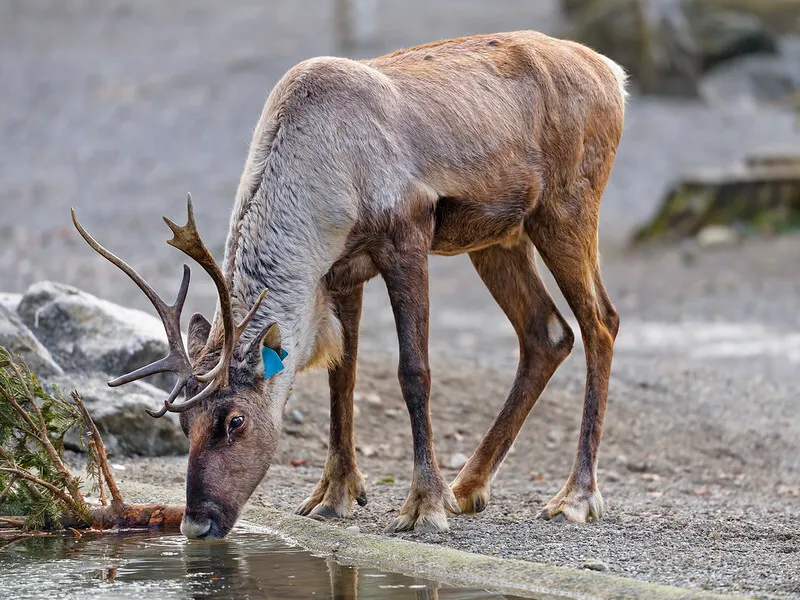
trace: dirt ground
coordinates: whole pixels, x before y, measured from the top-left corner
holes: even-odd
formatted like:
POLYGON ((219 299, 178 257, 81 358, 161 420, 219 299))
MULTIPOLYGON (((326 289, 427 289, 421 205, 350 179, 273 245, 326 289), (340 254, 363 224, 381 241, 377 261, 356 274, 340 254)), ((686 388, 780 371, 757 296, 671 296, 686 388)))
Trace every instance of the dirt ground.
MULTIPOLYGON (((656 582, 771 598, 800 598, 800 417, 797 407, 800 378, 800 236, 708 249, 689 246, 630 251, 623 245, 633 226, 652 213, 669 181, 686 168, 725 165, 759 148, 800 147, 795 116, 773 109, 705 107, 696 103, 632 98, 618 159, 603 203, 601 235, 606 285, 623 318, 612 375, 609 408, 599 466, 607 518, 589 525, 535 522, 532 515, 564 483, 574 454, 582 400, 584 368, 580 342, 546 389, 495 481, 490 507, 477 517, 452 518, 450 533, 407 537, 478 552, 581 568, 589 561, 601 561, 609 571, 656 582)), ((217 254, 222 247, 235 186, 265 94, 285 69, 305 56, 334 53, 328 6, 315 2, 170 2, 119 0, 32 1, 0 4, 0 221, 0 291, 21 292, 34 281, 50 277, 131 306, 150 309, 131 284, 83 246, 69 226, 68 208, 74 205, 85 224, 163 290, 175 289, 180 258, 162 242, 167 236, 158 216, 182 214, 185 191, 193 191, 200 228, 217 254)), ((446 466, 455 453, 469 455, 504 401, 516 367, 516 338, 464 256, 431 262, 433 415, 438 455, 446 466)), ((362 471, 367 475, 370 503, 341 525, 376 533, 390 522, 403 500, 411 472, 411 433, 396 378, 396 339, 384 285, 378 281, 369 284, 364 307, 356 425, 362 471)), ((359 53, 376 54, 409 44, 453 35, 531 27, 552 32, 559 24, 554 1, 408 1, 383 3, 378 40, 359 53)), ((292 510, 313 489, 325 459, 328 420, 326 378, 320 372, 300 378, 288 410, 300 410, 303 423, 287 422, 279 454, 253 501, 292 510)), ((175 486, 183 485, 185 458, 151 460, 119 459, 121 477, 175 486)), ((196 278, 187 311, 212 309, 212 284, 196 278)))

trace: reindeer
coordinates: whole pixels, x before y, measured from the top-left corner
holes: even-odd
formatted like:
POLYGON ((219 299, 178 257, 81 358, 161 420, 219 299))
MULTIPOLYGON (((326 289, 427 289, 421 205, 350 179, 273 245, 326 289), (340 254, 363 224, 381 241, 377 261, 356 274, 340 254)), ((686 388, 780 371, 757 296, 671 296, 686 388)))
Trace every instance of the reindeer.
POLYGON ((132 268, 97 243, 72 216, 80 235, 98 252, 130 276, 152 302, 166 327, 170 351, 166 358, 109 382, 114 387, 164 370, 177 373, 178 381, 156 417, 175 411, 190 443, 183 533, 190 538, 224 537, 268 469, 278 443, 283 410, 297 373, 320 365, 328 370, 330 386, 330 445, 321 481, 296 512, 323 518, 346 518, 354 502, 367 504, 365 481, 357 466, 353 427, 353 398, 363 283, 380 274, 386 282, 399 340, 399 382, 409 413, 413 438, 413 472, 408 497, 387 531, 448 530, 447 514, 483 512, 490 498, 490 484, 536 400, 573 345, 574 335, 542 283, 533 254, 537 248, 580 324, 587 364, 585 400, 576 457, 566 484, 538 513, 545 520, 559 515, 574 523, 600 518, 604 507, 595 477, 613 350, 620 320, 602 284, 598 253, 598 209, 622 132, 625 101, 625 73, 616 63, 584 46, 527 30, 446 40, 363 61, 324 57, 307 60, 289 70, 270 93, 256 128, 238 188, 221 268, 205 247, 197 230, 189 197, 187 226, 165 220, 175 235, 169 242, 197 262, 211 277, 220 296, 212 323, 197 313, 189 320, 186 349, 181 338, 180 317, 190 279, 187 265, 176 303, 168 306, 132 268), (519 335, 520 355, 516 378, 507 400, 472 456, 449 487, 437 467, 430 414, 428 255, 466 254, 519 335), (184 389, 187 400, 175 401, 184 389))

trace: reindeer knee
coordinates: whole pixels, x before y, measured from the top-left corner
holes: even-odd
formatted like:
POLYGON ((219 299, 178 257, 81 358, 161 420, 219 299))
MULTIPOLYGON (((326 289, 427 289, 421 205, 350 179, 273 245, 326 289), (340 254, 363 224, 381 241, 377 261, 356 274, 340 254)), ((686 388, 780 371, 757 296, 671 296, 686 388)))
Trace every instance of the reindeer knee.
POLYGON ((532 353, 529 358, 538 364, 540 360, 553 361, 558 365, 569 355, 573 347, 575 339, 573 331, 567 322, 555 309, 546 319, 542 329, 542 320, 538 322, 535 333, 529 338, 527 346, 532 353))
POLYGON ((564 345, 571 347, 574 342, 574 336, 568 324, 558 314, 554 312, 549 317, 547 321, 547 333, 548 339, 552 346, 557 347, 564 345))
POLYGON ((571 328, 565 320, 557 312, 553 312, 549 317, 547 321, 547 338, 552 347, 563 352, 565 356, 569 354, 574 344, 574 334, 571 328))

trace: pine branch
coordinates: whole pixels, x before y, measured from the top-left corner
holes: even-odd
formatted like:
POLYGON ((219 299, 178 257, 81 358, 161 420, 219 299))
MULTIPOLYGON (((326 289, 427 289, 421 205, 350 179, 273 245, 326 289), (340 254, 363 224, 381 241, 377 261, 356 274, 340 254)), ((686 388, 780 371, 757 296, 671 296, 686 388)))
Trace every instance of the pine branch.
POLYGON ((53 495, 66 504, 70 510, 76 513, 84 512, 72 497, 61 489, 50 483, 41 479, 26 471, 21 469, 10 467, 0 467, 0 472, 12 474, 22 479, 29 481, 34 484, 44 488, 51 492, 53 495))
POLYGON ((25 394, 31 409, 39 420, 38 428, 28 414, 13 397, 6 397, 12 405, 36 433, 35 437, 40 444, 50 457, 53 465, 64 478, 68 489, 77 501, 83 503, 84 498, 74 477, 63 462, 59 453, 54 446, 49 436, 47 424, 40 408, 36 402, 34 392, 30 389, 17 364, 9 360, 10 367, 25 390, 25 394))
POLYGON ((65 400, 56 387, 51 394, 41 387, 36 377, 21 360, 15 358, 5 349, 0 346, 0 499, 5 515, 0 518, 0 526, 33 529, 56 527, 160 527, 177 528, 183 516, 183 507, 154 504, 125 504, 110 467, 101 435, 77 391, 71 392, 72 402, 65 400), (87 470, 91 478, 97 481, 102 506, 88 506, 80 489, 81 480, 70 472, 63 459, 63 438, 67 431, 77 425, 80 429, 79 438, 88 447, 87 470), (112 498, 109 506, 106 488, 112 498))
POLYGON ((17 478, 12 475, 9 479, 6 486, 0 492, 0 504, 11 490, 13 486, 17 483, 17 478))

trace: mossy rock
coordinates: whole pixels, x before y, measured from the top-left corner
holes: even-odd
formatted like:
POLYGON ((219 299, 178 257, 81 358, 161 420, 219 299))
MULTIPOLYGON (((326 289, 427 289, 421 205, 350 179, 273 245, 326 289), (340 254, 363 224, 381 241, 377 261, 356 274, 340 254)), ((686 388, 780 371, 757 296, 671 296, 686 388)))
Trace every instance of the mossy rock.
POLYGON ((678 183, 667 193, 660 210, 650 222, 636 232, 633 239, 634 244, 655 240, 672 241, 695 237, 704 229, 715 226, 725 226, 749 232, 773 234, 800 229, 800 155, 769 155, 749 157, 739 168, 700 174, 686 178, 678 183))

